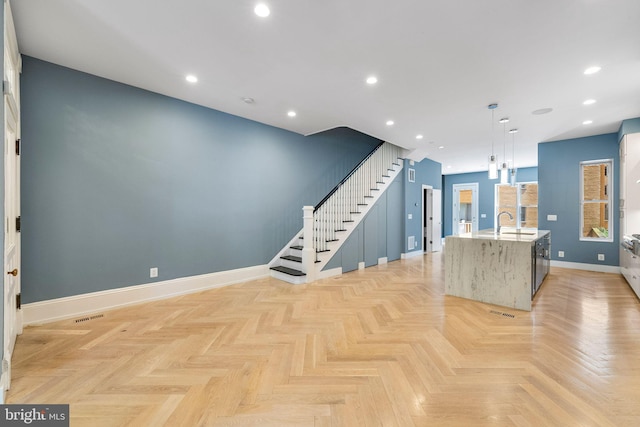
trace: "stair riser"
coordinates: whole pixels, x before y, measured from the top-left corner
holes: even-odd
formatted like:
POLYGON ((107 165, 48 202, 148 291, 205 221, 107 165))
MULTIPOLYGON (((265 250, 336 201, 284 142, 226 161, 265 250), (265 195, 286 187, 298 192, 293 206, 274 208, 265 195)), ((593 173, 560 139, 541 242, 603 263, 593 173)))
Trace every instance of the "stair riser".
POLYGON ((306 283, 306 276, 292 276, 279 272, 272 270, 270 270, 271 277, 293 284, 302 284, 306 283))
POLYGON ((300 262, 293 261, 282 259, 281 259, 279 265, 297 270, 302 270, 302 263, 300 262))

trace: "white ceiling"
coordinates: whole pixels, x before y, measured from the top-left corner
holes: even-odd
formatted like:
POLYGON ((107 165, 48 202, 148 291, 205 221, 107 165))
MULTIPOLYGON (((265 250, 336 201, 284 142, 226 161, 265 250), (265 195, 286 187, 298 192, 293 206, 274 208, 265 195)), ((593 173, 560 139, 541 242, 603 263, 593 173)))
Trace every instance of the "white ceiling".
POLYGON ((20 53, 306 135, 344 125, 411 150, 416 161, 426 157, 442 163, 444 174, 485 170, 493 139, 500 163, 507 140, 507 157, 511 160, 511 142, 516 141, 515 163, 519 167, 537 165, 537 143, 619 131, 623 119, 640 117, 640 0, 263 0, 272 9, 269 18, 258 18, 252 10, 259 0, 11 0, 20 53), (499 103, 494 118, 511 117, 506 129, 519 128, 514 140, 497 122, 493 133, 488 103, 499 103), (603 69, 590 77, 582 72, 594 64, 603 69), (184 80, 187 73, 198 75, 199 83, 191 84, 184 80), (366 85, 365 80, 370 74, 379 77, 377 85, 366 85), (550 114, 532 115, 534 109, 554 108, 550 114), (598 100, 591 106, 581 105, 589 97, 598 100), (243 103, 242 97, 254 98, 254 104, 243 103), (291 109, 298 113, 293 119, 286 115, 291 109), (396 122, 390 127, 385 124, 390 118, 396 122))

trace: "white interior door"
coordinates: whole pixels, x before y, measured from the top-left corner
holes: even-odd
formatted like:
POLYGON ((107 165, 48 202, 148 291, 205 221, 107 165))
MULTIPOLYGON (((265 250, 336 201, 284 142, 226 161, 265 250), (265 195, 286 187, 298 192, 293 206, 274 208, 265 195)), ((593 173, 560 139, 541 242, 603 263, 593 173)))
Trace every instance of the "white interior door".
POLYGON ((432 224, 433 220, 431 212, 432 210, 432 187, 427 185, 422 185, 422 233, 422 248, 424 252, 432 252, 432 246, 433 237, 432 233, 432 224))
POLYGON ((436 252, 442 250, 442 216, 441 212, 442 204, 442 199, 441 190, 432 189, 432 186, 423 185, 423 218, 422 222, 423 226, 423 252, 436 252))
POLYGON ((9 388, 11 377, 11 358, 17 335, 22 332, 22 318, 18 303, 20 292, 21 248, 20 234, 17 227, 20 214, 20 162, 19 151, 20 125, 20 113, 19 84, 20 62, 10 8, 8 2, 4 2, 5 8, 4 79, 3 87, 4 99, 4 174, 5 185, 4 206, 5 217, 4 222, 4 314, 2 376, 0 380, 4 391, 9 388))
POLYGON ((432 251, 437 252, 442 250, 442 195, 441 190, 434 189, 430 191, 431 195, 431 213, 432 221, 431 225, 432 247, 432 251))

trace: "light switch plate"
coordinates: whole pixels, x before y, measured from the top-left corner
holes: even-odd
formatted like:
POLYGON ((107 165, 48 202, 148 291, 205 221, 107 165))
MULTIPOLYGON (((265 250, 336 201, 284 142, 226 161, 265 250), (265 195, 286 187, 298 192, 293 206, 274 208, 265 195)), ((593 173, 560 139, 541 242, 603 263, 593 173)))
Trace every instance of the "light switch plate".
POLYGON ((558 257, 560 258, 564 258, 565 254, 564 255, 564 251, 558 251, 558 257))
POLYGON ((557 221, 557 215, 547 215, 547 221, 557 221))
POLYGON ((484 214, 481 214, 481 218, 486 218, 486 214, 482 213, 484 214))

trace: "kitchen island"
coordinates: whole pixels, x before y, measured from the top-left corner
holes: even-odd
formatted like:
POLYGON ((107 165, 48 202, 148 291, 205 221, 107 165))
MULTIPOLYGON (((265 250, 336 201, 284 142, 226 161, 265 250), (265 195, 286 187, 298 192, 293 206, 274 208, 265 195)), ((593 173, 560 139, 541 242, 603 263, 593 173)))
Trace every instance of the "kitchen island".
POLYGON ((550 230, 526 230, 504 229, 497 233, 491 229, 454 236, 448 236, 445 240, 445 294, 461 297, 517 309, 531 311, 533 297, 549 269, 550 239, 550 230))

